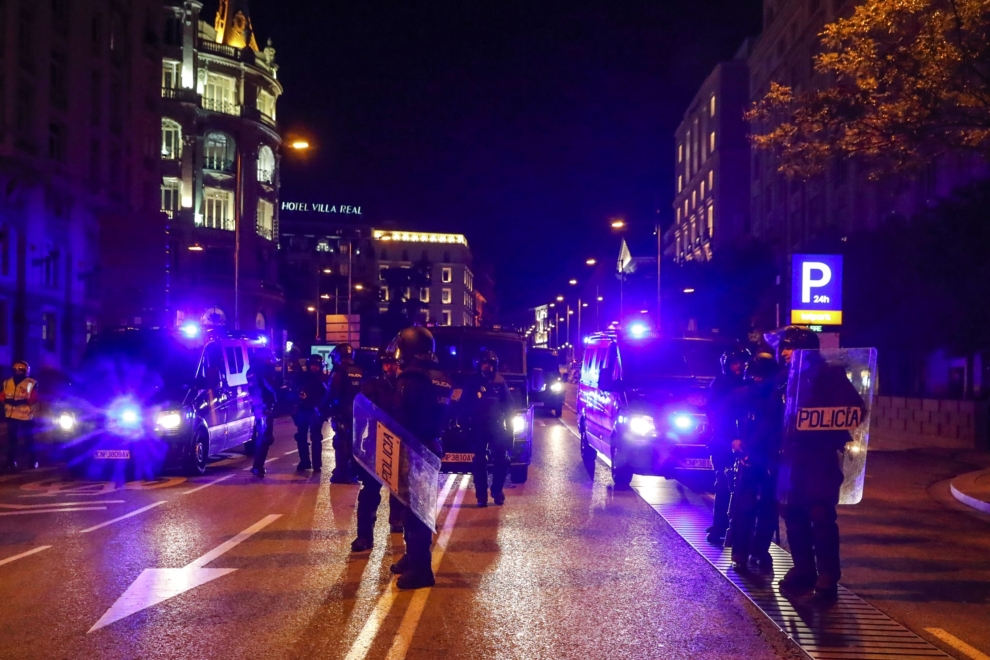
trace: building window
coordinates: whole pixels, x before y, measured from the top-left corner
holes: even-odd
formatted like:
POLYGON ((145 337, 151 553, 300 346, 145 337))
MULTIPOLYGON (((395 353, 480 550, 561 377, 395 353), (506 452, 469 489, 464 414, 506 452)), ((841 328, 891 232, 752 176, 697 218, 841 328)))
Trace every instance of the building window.
POLYGON ((32 134, 34 125, 34 91, 30 84, 24 80, 20 80, 18 86, 18 92, 15 121, 17 130, 26 138, 33 138, 32 134))
POLYGON ((710 170, 708 174, 708 184, 709 192, 713 191, 714 185, 714 171, 710 170))
POLYGON ((61 163, 66 163, 67 139, 67 130, 65 124, 58 122, 51 122, 49 128, 49 158, 54 161, 61 163))
POLYGON ((387 286, 379 288, 379 297, 380 301, 386 302, 390 302, 390 291, 387 286))
POLYGON ((274 121, 275 119, 275 109, 276 103, 274 95, 260 88, 258 89, 257 104, 257 109, 264 115, 274 121))
POLYGON ((710 105, 709 109, 711 118, 715 116, 716 108, 716 96, 713 94, 710 99, 710 105))
POLYGON ((274 178, 275 166, 275 160, 272 149, 266 145, 262 145, 259 150, 257 166, 257 177, 259 182, 268 183, 272 183, 274 178))
POLYGON ((441 310, 441 320, 440 325, 445 326, 449 326, 452 324, 451 319, 451 310, 441 310))
POLYGON ((109 124, 111 131, 115 134, 120 135, 123 130, 124 114, 123 107, 124 101, 121 83, 117 80, 111 79, 109 97, 110 106, 109 117, 109 124))
POLYGON ((691 194, 691 205, 692 209, 697 207, 697 190, 693 190, 691 194))
POLYGON ((166 91, 180 88, 181 74, 181 62, 170 60, 164 60, 162 67, 162 80, 163 96, 167 96, 166 91))
POLYGON ((101 161, 101 144, 99 140, 93 139, 90 144, 89 179, 89 184, 95 188, 94 192, 97 192, 102 182, 101 161))
POLYGON ((34 44, 34 36, 33 32, 34 24, 34 17, 31 9, 26 6, 29 3, 23 3, 19 13, 18 28, 18 54, 20 66, 27 71, 33 70, 34 59, 32 51, 32 47, 34 44))
POLYGON ((203 223, 206 228, 220 229, 230 231, 234 231, 234 223, 232 215, 233 201, 233 192, 216 188, 206 188, 205 193, 203 223))
POLYGON ((714 152, 715 148, 716 140, 716 136, 715 131, 711 131, 709 137, 709 152, 714 152))
POLYGON ((182 19, 181 15, 171 13, 166 16, 163 37, 164 43, 168 45, 181 46, 183 35, 182 19))
POLYGON ((677 160, 678 164, 683 162, 684 152, 684 148, 683 144, 679 144, 677 153, 678 153, 677 160))
POLYGON ((274 205, 270 202, 261 198, 258 203, 257 218, 257 222, 256 227, 258 235, 269 240, 274 240, 274 205))
POLYGON ((180 181, 176 178, 168 178, 163 180, 161 187, 161 209, 169 218, 173 218, 175 211, 180 208, 180 198, 181 186, 180 181))
POLYGON ((441 294, 441 302, 444 304, 452 304, 452 293, 450 288, 443 288, 441 294))
POLYGON ((182 147, 181 128, 179 124, 173 120, 166 118, 162 118, 162 133, 161 156, 163 160, 177 160, 181 157, 182 147))
POLYGON ((469 292, 473 289, 473 276, 469 270, 465 269, 464 274, 464 285, 469 292))
POLYGON ((229 172, 233 172, 236 155, 236 146, 232 137, 222 133, 209 133, 206 137, 204 145, 204 168, 211 170, 229 172))
POLYGON ((44 312, 42 316, 42 339, 43 347, 48 351, 55 351, 56 347, 56 327, 57 321, 55 312, 44 312))
POLYGON ((676 224, 680 225, 681 219, 681 209, 679 205, 676 211, 676 224))
POLYGON ((678 175, 677 191, 678 193, 682 192, 683 188, 683 175, 678 175))
POLYGON ((0 346, 9 346, 9 302, 5 299, 0 301, 0 346))
POLYGON ((452 282, 452 269, 448 267, 442 268, 441 279, 442 283, 448 283, 452 282))
POLYGON ((430 289, 427 287, 422 287, 419 291, 419 298, 420 302, 425 303, 430 303, 430 289))
POLYGON ((99 14, 95 14, 92 19, 91 26, 91 53, 95 56, 101 56, 103 44, 102 18, 99 14))
POLYGON ((202 103, 204 109, 235 115, 239 114, 239 107, 234 103, 236 83, 233 78, 212 73, 208 73, 202 95, 202 103))
POLYGON ((703 200, 706 194, 706 182, 703 180, 700 185, 700 196, 703 200))
POLYGON ((56 51, 51 53, 50 76, 50 89, 51 103, 57 108, 65 110, 68 105, 68 75, 67 71, 68 65, 66 53, 56 51))
POLYGON ((714 205, 709 205, 707 209, 707 235, 710 240, 713 236, 714 224, 714 205))
POLYGON ((103 99, 102 86, 102 77, 100 71, 93 71, 91 75, 90 105, 91 113, 91 124, 95 126, 99 125, 102 120, 103 99))

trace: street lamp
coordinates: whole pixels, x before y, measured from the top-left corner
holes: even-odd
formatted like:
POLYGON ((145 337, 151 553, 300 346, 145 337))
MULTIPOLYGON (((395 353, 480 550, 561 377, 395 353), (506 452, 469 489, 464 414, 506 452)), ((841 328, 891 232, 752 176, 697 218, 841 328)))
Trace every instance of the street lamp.
POLYGON ((614 229, 623 229, 626 227, 626 223, 624 219, 619 218, 611 219, 610 226, 614 229))
POLYGON ((578 280, 576 279, 571 279, 570 281, 569 279, 569 284, 573 286, 578 284, 578 280))
POLYGON ((203 246, 197 243, 194 243, 188 247, 188 251, 200 252, 204 250, 203 246))
POLYGON ((590 266, 594 266, 597 264, 597 260, 594 258, 590 258, 585 261, 586 265, 590 266))

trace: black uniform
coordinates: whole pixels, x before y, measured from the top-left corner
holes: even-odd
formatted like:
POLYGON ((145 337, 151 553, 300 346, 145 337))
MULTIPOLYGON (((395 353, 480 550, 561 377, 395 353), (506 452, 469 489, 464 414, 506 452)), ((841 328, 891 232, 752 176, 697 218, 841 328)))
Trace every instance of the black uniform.
POLYGON ((256 476, 263 477, 265 473, 265 464, 270 446, 274 443, 274 410, 276 402, 276 392, 273 382, 275 374, 270 363, 251 366, 247 373, 248 388, 255 420, 255 453, 252 471, 256 476))
POLYGON ((498 505, 504 501, 503 490, 509 467, 508 451, 511 446, 511 428, 512 398, 507 384, 501 374, 493 373, 489 376, 479 373, 471 376, 466 383, 460 400, 465 409, 474 455, 472 468, 476 494, 479 504, 484 505, 488 498, 488 456, 490 452, 493 464, 491 494, 498 505))
MULTIPOLYGON (((448 408, 452 392, 452 387, 449 377, 438 369, 435 362, 419 358, 403 362, 403 368, 397 379, 397 398, 396 421, 419 440, 423 445, 439 457, 443 454, 440 437, 444 425, 448 418, 448 408)), ((397 570, 402 574, 398 583, 399 588, 410 586, 426 586, 433 583, 432 558, 432 531, 407 508, 404 518, 404 537, 407 555, 397 564, 397 570)))
MULTIPOLYGON (((843 448, 852 438, 848 431, 799 431, 789 427, 784 433, 778 484, 778 491, 794 566, 781 584, 784 588, 814 586, 821 594, 834 595, 840 576, 839 534, 836 508, 843 479, 841 465, 843 448)), ((829 365, 814 352, 806 358, 799 388, 802 402, 814 402, 815 407, 863 407, 863 401, 841 367, 829 365)))
POLYGON ((737 568, 745 569, 751 556, 766 570, 772 566, 769 549, 778 521, 778 505, 776 497, 776 475, 783 425, 783 401, 777 379, 768 378, 761 381, 750 380, 736 395, 737 406, 741 413, 739 428, 742 447, 737 454, 730 508, 732 548, 732 559, 737 568))
POLYGON ((739 400, 737 393, 743 386, 743 379, 730 371, 719 376, 711 383, 707 415, 712 428, 712 436, 709 447, 713 468, 715 472, 713 518, 712 526, 709 531, 709 542, 719 543, 729 526, 729 504, 733 479, 732 474, 734 459, 731 448, 733 440, 739 439, 738 419, 740 414, 735 405, 739 400))
POLYGON ((350 359, 344 357, 331 370, 328 396, 330 417, 334 432, 333 445, 335 456, 335 465, 330 481, 343 482, 353 482, 355 472, 352 466, 353 456, 353 409, 354 399, 360 391, 364 371, 350 359))
MULTIPOLYGON (((374 530, 377 518, 377 512, 381 502, 381 483, 356 462, 354 466, 362 485, 357 497, 357 537, 352 546, 352 550, 357 552, 369 549, 373 546, 374 530)), ((398 390, 396 380, 383 374, 377 378, 367 381, 362 385, 361 392, 373 403, 391 416, 396 416, 398 390)), ((405 507, 395 497, 390 495, 389 502, 389 524, 394 529, 402 527, 405 507)))
POLYGON ((327 389, 322 371, 313 372, 308 370, 299 376, 299 400, 293 420, 297 428, 295 436, 300 457, 300 461, 297 470, 301 471, 307 469, 322 470, 322 427, 326 418, 323 410, 327 393, 327 389))

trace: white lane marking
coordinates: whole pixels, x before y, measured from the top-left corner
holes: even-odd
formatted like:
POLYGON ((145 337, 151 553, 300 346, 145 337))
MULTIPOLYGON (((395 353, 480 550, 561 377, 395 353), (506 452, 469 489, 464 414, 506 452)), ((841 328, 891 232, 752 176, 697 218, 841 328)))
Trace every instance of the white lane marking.
POLYGON ((279 518, 282 514, 274 514, 268 516, 201 557, 181 568, 145 569, 123 594, 88 632, 92 632, 213 580, 233 572, 239 569, 203 568, 204 565, 214 560, 279 518))
POLYGON ((0 509, 26 510, 37 509, 50 509, 57 510, 58 507, 67 507, 83 505, 87 506, 95 504, 114 504, 127 503, 123 500, 96 500, 98 501, 80 502, 50 502, 42 504, 34 504, 28 505, 8 503, 0 503, 0 509))
MULTIPOLYGON (((414 594, 397 631, 392 645, 385 660, 401 660, 405 658, 423 612, 432 588, 418 589, 414 594)), ((433 553, 432 564, 433 573, 437 573, 455 524, 460 506, 467 492, 467 487, 469 476, 465 475, 462 480, 457 492, 451 509, 446 518, 437 543, 437 550, 433 553)))
POLYGON ((135 516, 165 503, 165 501, 163 500, 151 504, 110 520, 99 524, 81 531, 80 534, 84 534, 92 532, 125 519, 135 516))
POLYGON ((279 459, 280 457, 274 457, 265 461, 266 466, 269 463, 279 459))
POLYGON ((286 456, 296 453, 298 453, 298 449, 295 449, 284 453, 283 455, 286 456))
POLYGON ((233 474, 229 474, 199 486, 183 492, 180 494, 186 495, 194 493, 211 486, 226 480, 234 476, 233 474))
POLYGON ((0 565, 8 564, 17 560, 23 558, 27 557, 45 550, 50 548, 53 546, 39 546, 28 551, 0 560, 0 565))
POLYGON ((89 506, 83 507, 57 508, 25 510, 19 511, 12 511, 0 512, 0 516, 8 516, 34 514, 47 513, 73 512, 78 511, 100 511, 108 509, 102 506, 97 507, 89 506))
MULTIPOLYGON (((346 657, 345 660, 363 660, 367 656, 381 626, 389 612, 398 594, 397 590, 393 584, 381 596, 346 657)), ((438 497, 439 506, 442 507, 456 479, 456 475, 449 475, 438 497)), ((466 474, 461 482, 462 486, 467 483, 470 476, 466 474)), ((447 514, 449 518, 453 511, 447 514)))
POLYGON ((945 643, 974 660, 990 660, 990 656, 980 651, 940 628, 925 628, 926 631, 945 643))

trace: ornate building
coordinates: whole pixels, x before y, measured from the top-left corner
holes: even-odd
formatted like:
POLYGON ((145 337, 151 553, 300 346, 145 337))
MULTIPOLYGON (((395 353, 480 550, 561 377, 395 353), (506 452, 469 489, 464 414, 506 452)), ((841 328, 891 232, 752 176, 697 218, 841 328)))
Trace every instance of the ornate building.
POLYGON ((196 0, 166 0, 161 84, 163 107, 161 123, 161 208, 168 220, 168 255, 164 322, 175 323, 191 320, 237 328, 270 330, 283 298, 277 283, 278 201, 278 156, 281 142, 276 123, 276 103, 282 92, 272 43, 259 50, 246 0, 221 0, 213 25, 201 20, 202 3, 196 0))

